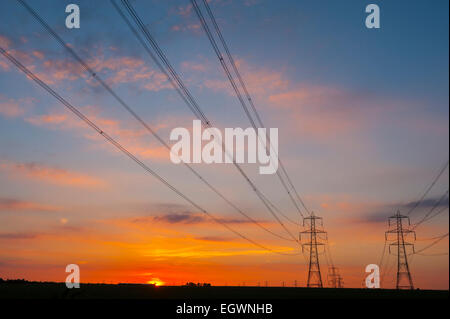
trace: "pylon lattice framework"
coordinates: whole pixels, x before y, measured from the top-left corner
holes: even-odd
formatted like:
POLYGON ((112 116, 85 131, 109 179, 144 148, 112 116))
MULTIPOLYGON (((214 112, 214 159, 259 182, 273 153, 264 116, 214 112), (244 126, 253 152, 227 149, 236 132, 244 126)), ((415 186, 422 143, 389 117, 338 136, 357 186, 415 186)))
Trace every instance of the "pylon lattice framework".
POLYGON ((330 266, 328 270, 328 286, 332 288, 343 288, 343 279, 339 273, 338 268, 334 266, 330 266))
POLYGON ((395 237, 393 242, 389 244, 389 253, 397 256, 397 268, 396 289, 414 289, 412 278, 408 262, 408 248, 412 248, 412 253, 414 253, 414 244, 405 241, 405 238, 412 233, 415 241, 416 237, 415 231, 409 229, 410 223, 409 216, 401 215, 399 209, 396 214, 389 217, 389 220, 388 224, 390 228, 385 234, 385 239, 388 240, 390 235, 394 235, 395 237), (403 220, 407 220, 408 225, 405 227, 403 220), (396 249, 391 249, 393 247, 396 249))
POLYGON ((319 251, 318 247, 324 247, 327 240, 327 233, 323 229, 323 222, 321 217, 315 216, 313 211, 310 216, 303 218, 303 227, 307 227, 307 229, 299 233, 299 239, 301 243, 303 252, 309 252, 309 263, 308 272, 307 287, 313 287, 322 288, 323 284, 321 274, 319 260, 319 251), (302 235, 308 237, 308 241, 302 243, 302 235))

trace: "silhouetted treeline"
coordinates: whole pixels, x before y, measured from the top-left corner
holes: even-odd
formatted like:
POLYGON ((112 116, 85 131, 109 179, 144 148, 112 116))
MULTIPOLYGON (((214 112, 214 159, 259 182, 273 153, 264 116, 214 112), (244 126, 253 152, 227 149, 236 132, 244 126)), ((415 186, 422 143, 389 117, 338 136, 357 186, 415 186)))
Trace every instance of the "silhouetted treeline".
POLYGON ((197 283, 189 282, 184 285, 186 287, 211 287, 211 284, 209 283, 197 283))
POLYGON ((28 283, 30 282, 24 279, 8 279, 4 280, 3 278, 0 278, 0 284, 5 283, 14 283, 21 284, 28 283))

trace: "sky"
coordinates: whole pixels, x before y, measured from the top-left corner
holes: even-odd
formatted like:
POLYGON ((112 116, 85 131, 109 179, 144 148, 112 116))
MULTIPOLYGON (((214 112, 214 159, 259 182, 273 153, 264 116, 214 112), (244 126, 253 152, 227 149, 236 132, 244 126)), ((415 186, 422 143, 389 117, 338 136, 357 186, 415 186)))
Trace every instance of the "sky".
MULTIPOLYGON (((79 264, 82 282, 122 282, 180 284, 190 281, 220 285, 295 284, 306 286, 307 266, 299 244, 274 237, 247 221, 183 166, 170 162, 169 152, 152 136, 53 39, 21 4, 13 0, 0 2, 0 46, 166 180, 228 226, 269 248, 298 256, 284 256, 266 251, 243 240, 199 211, 114 148, 2 56, 0 60, 0 277, 45 281, 64 281, 66 264, 79 264)), ((328 234, 332 263, 339 268, 346 287, 362 287, 367 264, 380 264, 389 219, 398 209, 405 214, 414 205, 448 159, 449 129, 448 1, 375 1, 380 7, 381 29, 366 29, 365 1, 323 1, 213 0, 209 3, 265 125, 279 130, 279 154, 292 180, 308 207, 320 217, 328 234)), ((168 143, 171 130, 178 127, 192 128, 193 115, 108 1, 26 1, 108 85, 168 143), (72 2, 80 6, 81 28, 72 30, 65 27, 65 6, 72 2)), ((191 6, 190 1, 135 0, 131 3, 215 128, 251 127, 191 6)), ((276 234, 287 235, 232 164, 192 164, 199 173, 243 211, 276 234)), ((409 257, 415 287, 448 290, 448 247, 448 237, 421 254, 409 257)), ((244 164, 244 170, 262 192, 290 219, 301 224, 301 219, 276 175, 259 175, 258 164, 244 164)), ((416 251, 427 246, 436 237, 448 232, 448 195, 437 206, 442 213, 417 227, 416 251)), ((412 224, 419 221, 448 190, 448 167, 421 205, 410 214, 412 224)), ((394 287, 394 256, 384 257, 381 267, 384 288, 394 287)), ((320 260, 324 283, 330 258, 322 253, 320 260)), ((280 217, 292 234, 305 229, 280 217)))

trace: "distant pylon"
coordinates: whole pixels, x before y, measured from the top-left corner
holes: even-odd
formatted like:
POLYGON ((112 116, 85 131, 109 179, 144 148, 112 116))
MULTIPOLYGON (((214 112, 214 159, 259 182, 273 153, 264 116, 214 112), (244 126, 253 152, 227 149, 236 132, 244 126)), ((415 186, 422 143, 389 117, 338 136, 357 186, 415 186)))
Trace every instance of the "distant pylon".
POLYGON ((302 251, 309 251, 309 267, 308 272, 307 287, 315 287, 322 288, 323 286, 319 262, 319 255, 318 246, 322 246, 325 244, 321 241, 325 241, 326 239, 326 232, 318 228, 323 226, 322 218, 314 215, 313 211, 310 216, 303 218, 303 226, 308 228, 307 230, 300 232, 299 238, 301 242, 302 238, 302 235, 306 235, 308 237, 309 241, 302 243, 302 251), (320 236, 324 236, 324 238, 320 236))
POLYGON ((408 216, 401 215, 399 209, 394 216, 389 217, 389 227, 394 226, 384 233, 387 241, 390 234, 394 234, 395 236, 394 242, 390 243, 389 248, 389 253, 392 254, 391 247, 397 247, 393 254, 397 256, 397 272, 396 289, 414 289, 412 278, 409 267, 408 263, 407 252, 407 247, 411 247, 414 254, 414 244, 405 241, 405 237, 406 237, 410 234, 414 234, 414 241, 416 238, 415 232, 407 228, 410 226, 410 221, 408 216), (403 224, 403 219, 407 219, 408 224, 406 228, 403 224))
POLYGON ((328 286, 332 288, 343 288, 343 279, 340 275, 337 267, 333 266, 330 266, 328 270, 328 286))
POLYGON ((340 276, 342 275, 338 275, 337 280, 337 288, 344 288, 344 282, 342 277, 340 276))

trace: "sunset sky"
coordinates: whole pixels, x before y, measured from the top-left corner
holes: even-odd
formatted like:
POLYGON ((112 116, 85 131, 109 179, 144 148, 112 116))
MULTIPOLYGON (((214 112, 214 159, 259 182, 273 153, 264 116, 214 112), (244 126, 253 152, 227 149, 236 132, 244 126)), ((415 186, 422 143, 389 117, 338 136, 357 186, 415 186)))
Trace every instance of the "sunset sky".
MULTIPOLYGON (((388 218, 399 209, 405 213, 417 201, 449 158, 449 84, 448 1, 326 1, 210 0, 210 4, 265 125, 279 129, 279 154, 300 194, 309 208, 324 219, 334 264, 340 269, 346 287, 362 287, 366 266, 380 261, 388 218), (365 28, 366 4, 379 3, 381 11, 381 29, 365 28)), ((215 285, 269 284, 306 285, 307 268, 304 256, 282 256, 265 251, 241 239, 203 214, 114 148, 1 55, 0 60, 0 277, 34 280, 65 281, 65 265, 76 263, 81 267, 81 282, 122 282, 180 284, 187 282, 209 282, 215 285)), ((241 216, 183 166, 171 163, 168 151, 135 120, 68 54, 16 0, 0 1, 0 43, 2 47, 161 176, 229 226, 272 249, 290 253, 300 253, 300 245, 271 236, 241 216)), ((173 127, 192 127, 193 116, 108 0, 26 1, 167 143, 173 127), (77 2, 81 11, 81 29, 65 28, 65 6, 77 2)), ((251 127, 188 0, 130 1, 215 128, 251 127)), ((194 164, 194 168, 246 213, 278 235, 284 232, 232 164, 194 164)), ((420 288, 449 289, 448 254, 449 243, 447 237, 427 251, 412 258, 411 269, 415 286, 420 288)), ((259 175, 258 164, 247 164, 242 167, 259 188, 285 214, 301 224, 299 216, 276 175, 259 175)), ((427 246, 435 237, 449 232, 448 195, 439 206, 446 211, 417 228, 416 250, 427 246)), ((411 223, 417 222, 448 189, 448 167, 420 207, 411 214, 411 223)), ((393 255, 381 271, 391 270, 382 287, 394 288, 393 255)), ((327 259, 321 255, 322 277, 326 281, 327 259)), ((283 219, 293 234, 303 230, 283 219)))

